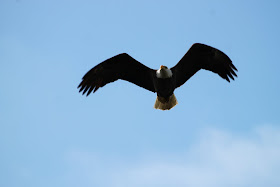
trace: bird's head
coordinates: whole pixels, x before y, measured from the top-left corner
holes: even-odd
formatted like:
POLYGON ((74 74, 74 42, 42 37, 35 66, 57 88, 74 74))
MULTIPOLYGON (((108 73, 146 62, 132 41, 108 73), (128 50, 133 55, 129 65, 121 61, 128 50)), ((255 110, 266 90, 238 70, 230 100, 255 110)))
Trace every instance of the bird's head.
POLYGON ((172 72, 168 67, 161 65, 159 70, 157 70, 156 74, 158 78, 168 78, 172 77, 172 72))
POLYGON ((168 69, 168 67, 163 65, 161 65, 160 68, 160 70, 164 69, 168 69))

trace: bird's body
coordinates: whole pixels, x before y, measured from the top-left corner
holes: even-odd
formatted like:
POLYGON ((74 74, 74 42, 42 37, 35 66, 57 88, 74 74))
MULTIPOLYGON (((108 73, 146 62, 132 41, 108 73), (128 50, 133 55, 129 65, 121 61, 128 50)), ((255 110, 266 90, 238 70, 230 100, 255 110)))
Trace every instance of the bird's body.
POLYGON ((168 110, 172 108, 178 103, 174 93, 173 93, 176 87, 175 80, 172 76, 173 75, 172 71, 165 66, 161 66, 159 70, 156 71, 156 78, 154 79, 155 83, 154 82, 156 93, 157 91, 157 98, 154 107, 155 108, 157 109, 168 110))
POLYGON ((234 80, 233 76, 237 76, 234 70, 237 70, 229 58, 229 57, 219 50, 203 44, 195 43, 190 49, 176 65, 170 69, 165 66, 161 66, 159 70, 153 70, 142 64, 127 54, 125 53, 120 54, 104 61, 93 68, 84 76, 82 81, 78 87, 83 93, 89 95, 92 91, 94 92, 109 83, 120 79, 128 81, 153 92, 157 92, 157 98, 154 107, 157 109, 168 110, 175 106, 178 102, 174 94, 174 90, 182 85, 192 76, 201 69, 206 69, 218 74, 224 79, 230 82, 230 78, 234 80))

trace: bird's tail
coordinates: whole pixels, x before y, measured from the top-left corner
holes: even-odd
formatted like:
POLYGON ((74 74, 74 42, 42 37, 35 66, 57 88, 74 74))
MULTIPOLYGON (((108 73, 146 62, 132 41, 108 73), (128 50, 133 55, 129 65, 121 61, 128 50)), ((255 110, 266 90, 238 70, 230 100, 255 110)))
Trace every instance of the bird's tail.
POLYGON ((167 99, 166 99, 162 97, 157 96, 154 106, 155 109, 165 110, 169 110, 174 107, 174 106, 178 104, 177 100, 174 94, 174 93, 167 99))

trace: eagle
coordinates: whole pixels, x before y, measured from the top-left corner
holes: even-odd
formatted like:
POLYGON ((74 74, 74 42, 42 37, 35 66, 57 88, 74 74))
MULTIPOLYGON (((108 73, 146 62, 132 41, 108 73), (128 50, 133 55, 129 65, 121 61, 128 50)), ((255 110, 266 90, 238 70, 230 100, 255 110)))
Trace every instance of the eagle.
POLYGON ((107 84, 120 79, 133 83, 149 91, 158 93, 154 106, 155 109, 165 110, 169 110, 175 106, 178 102, 174 94, 174 90, 182 85, 197 72, 202 69, 211 71, 217 74, 222 78, 230 82, 230 79, 235 80, 237 69, 233 64, 230 58, 223 52, 213 47, 199 43, 195 43, 191 47, 178 63, 170 69, 162 64, 158 70, 152 69, 144 65, 126 53, 122 53, 108 59, 95 66, 84 75, 81 82, 78 86, 79 91, 88 96, 91 93, 96 91, 107 84))

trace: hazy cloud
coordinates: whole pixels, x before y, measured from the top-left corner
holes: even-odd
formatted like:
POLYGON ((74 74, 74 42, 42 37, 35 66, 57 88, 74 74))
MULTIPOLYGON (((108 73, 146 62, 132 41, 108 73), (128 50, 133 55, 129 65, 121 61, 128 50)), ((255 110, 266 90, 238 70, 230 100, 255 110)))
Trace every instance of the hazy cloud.
POLYGON ((157 159, 153 156, 152 158, 133 163, 122 160, 111 162, 94 154, 83 152, 73 152, 70 160, 80 172, 83 179, 88 184, 101 186, 105 185, 115 187, 134 186, 132 187, 153 186, 199 187, 246 186, 268 186, 272 187, 280 186, 280 180, 279 176, 280 168, 280 129, 272 127, 259 127, 247 133, 240 134, 214 129, 205 129, 199 133, 191 146, 185 148, 185 153, 181 155, 168 155, 164 156, 159 153, 158 156, 162 159, 157 159))

